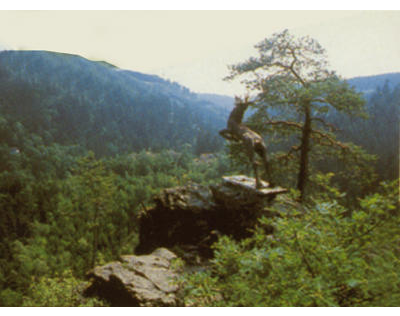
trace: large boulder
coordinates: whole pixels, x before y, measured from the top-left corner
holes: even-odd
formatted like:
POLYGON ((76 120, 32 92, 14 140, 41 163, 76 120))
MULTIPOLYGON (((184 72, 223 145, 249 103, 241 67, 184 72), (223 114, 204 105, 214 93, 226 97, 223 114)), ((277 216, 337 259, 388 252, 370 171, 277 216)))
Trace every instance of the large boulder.
POLYGON ((122 257, 120 261, 111 262, 103 266, 96 267, 88 273, 88 277, 91 281, 89 287, 85 290, 85 295, 90 296, 97 296, 111 303, 112 306, 131 306, 135 307, 148 306, 179 306, 179 300, 177 296, 178 286, 176 282, 179 273, 171 266, 171 261, 177 257, 174 253, 164 248, 159 248, 150 254, 141 256, 129 255, 122 257))
POLYGON ((269 188, 267 183, 263 183, 263 188, 255 189, 255 180, 244 176, 223 177, 220 184, 208 187, 195 184, 190 184, 180 187, 166 189, 153 199, 156 206, 141 213, 139 224, 139 244, 135 251, 139 254, 149 253, 159 247, 173 248, 178 245, 187 255, 189 250, 193 250, 202 257, 210 257, 212 253, 210 246, 217 238, 219 234, 229 235, 236 239, 240 239, 249 236, 257 223, 257 219, 266 212, 266 208, 277 194, 284 193, 287 189, 277 188, 269 188))

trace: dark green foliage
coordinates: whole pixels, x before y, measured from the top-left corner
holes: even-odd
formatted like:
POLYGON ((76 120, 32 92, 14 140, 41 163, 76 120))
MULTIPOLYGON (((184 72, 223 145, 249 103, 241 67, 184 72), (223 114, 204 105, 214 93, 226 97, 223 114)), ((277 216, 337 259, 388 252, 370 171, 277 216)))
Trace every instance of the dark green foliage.
POLYGON ((179 148, 186 143, 194 144, 199 129, 209 130, 214 135, 224 124, 224 118, 227 113, 226 109, 206 100, 199 98, 184 87, 157 77, 119 69, 106 63, 90 61, 78 56, 40 51, 2 51, 0 55, 0 106, 1 114, 7 116, 13 122, 19 122, 30 132, 41 136, 46 143, 55 142, 66 145, 78 143, 100 155, 113 155, 146 149, 159 150, 167 148, 179 148))
POLYGON ((217 134, 213 134, 212 132, 208 131, 201 130, 198 134, 196 140, 194 154, 199 155, 205 153, 210 153, 217 152, 222 146, 222 138, 217 134))
POLYGON ((30 288, 30 296, 24 297, 23 303, 22 307, 100 307, 107 306, 107 304, 95 298, 86 298, 82 296, 82 292, 87 282, 80 281, 73 276, 70 271, 66 270, 62 275, 51 278, 49 277, 33 278, 31 287, 30 288))
POLYGON ((55 146, 42 148, 42 152, 32 150, 31 162, 28 158, 25 170, 20 168, 25 149, 18 155, 10 156, 11 164, 16 168, 0 173, 3 178, 7 177, 11 179, 2 182, 2 199, 4 220, 1 224, 3 240, 0 244, 1 257, 0 262, 0 306, 12 306, 50 304, 58 305, 83 304, 73 293, 69 296, 51 298, 51 291, 69 290, 74 282, 78 282, 94 265, 117 259, 120 255, 132 253, 138 241, 137 228, 137 216, 142 209, 151 205, 153 195, 163 188, 186 184, 191 180, 204 184, 211 183, 229 171, 229 164, 226 157, 221 154, 203 162, 196 160, 191 151, 190 146, 185 146, 180 153, 170 150, 158 153, 146 152, 99 160, 91 153, 83 157, 71 155, 67 148, 55 146), (41 173, 35 173, 32 163, 40 158, 37 165, 46 164, 41 173), (74 274, 68 278, 60 277, 66 271, 70 271, 74 274), (48 293, 41 299, 38 293, 42 290, 48 293), (49 157, 45 156, 48 151, 53 154, 49 157))
MULTIPOLYGON (((234 241, 225 236, 215 245, 215 258, 208 270, 186 275, 184 279, 186 304, 197 306, 398 306, 400 302, 400 285, 398 281, 400 268, 400 253, 398 249, 400 232, 399 211, 399 182, 385 183, 377 190, 377 180, 392 180, 398 178, 399 108, 398 85, 391 89, 387 83, 373 93, 369 90, 366 108, 369 119, 362 117, 349 119, 334 110, 320 114, 325 122, 334 124, 340 128, 337 139, 347 146, 351 146, 351 150, 336 151, 332 148, 321 149, 314 145, 310 165, 310 201, 301 207, 293 203, 276 206, 278 211, 285 210, 282 218, 260 220, 260 225, 252 237, 241 242, 234 241), (318 170, 334 172, 325 175, 317 174, 318 170), (275 227, 273 235, 267 234, 271 226, 275 227), (349 140, 360 146, 349 145, 349 140), (342 161, 335 159, 338 154, 342 161)), ((275 179, 286 186, 295 187, 296 179, 293 175, 296 169, 296 163, 290 156, 296 153, 295 144, 296 139, 290 136, 291 130, 278 130, 273 125, 267 132, 275 179)), ((259 123, 281 115, 283 120, 290 118, 291 112, 267 111, 260 107, 249 119, 248 124, 261 131, 267 126, 259 123)), ((230 156, 242 166, 247 158, 240 154, 240 147, 233 144, 230 148, 230 156)), ((294 200, 298 197, 298 192, 293 191, 294 200)))
MULTIPOLYGON (((1 52, 0 57, 0 306, 104 306, 103 302, 83 298, 80 294, 85 273, 94 265, 117 259, 121 254, 131 254, 138 242, 137 219, 140 211, 152 206, 152 197, 162 189, 188 183, 213 184, 226 174, 248 173, 246 160, 237 145, 232 145, 228 154, 220 150, 222 142, 216 131, 224 125, 230 99, 207 95, 197 96, 181 86, 153 76, 122 70, 104 62, 91 62, 78 56, 45 52, 1 52), (222 108, 215 107, 212 100, 221 100, 222 108)), ((322 149, 313 143, 309 169, 309 202, 300 208, 286 206, 285 216, 274 221, 262 219, 253 237, 240 243, 223 237, 216 246, 216 256, 211 270, 187 277, 187 301, 194 305, 312 305, 391 306, 399 304, 399 290, 398 215, 397 184, 393 183, 378 191, 377 180, 395 180, 398 176, 398 153, 399 87, 393 81, 368 94, 366 109, 371 119, 360 118, 349 120, 333 111, 325 113, 324 105, 318 104, 321 118, 340 127, 336 141, 356 143, 351 149, 358 155, 350 155, 345 151, 339 151, 347 163, 338 163, 332 157, 337 151, 322 149), (277 229, 274 236, 266 235, 262 228, 271 224, 277 229), (333 173, 319 175, 318 170, 333 173)), ((290 129, 264 128, 265 107, 259 106, 247 122, 257 131, 267 132, 275 181, 291 189, 296 186, 297 161, 286 155, 297 142, 290 129)), ((291 86, 303 97, 329 91, 329 84, 348 92, 342 82, 330 81, 302 91, 291 86)), ((296 118, 296 113, 276 109, 269 114, 284 119, 296 118)), ((361 89, 372 90, 363 80, 354 80, 361 89)), ((330 94, 330 99, 342 96, 330 94)))
POLYGON ((222 237, 215 246, 215 256, 208 271, 188 275, 184 278, 186 293, 185 299, 189 305, 202 306, 398 306, 400 302, 400 254, 398 246, 400 233, 398 189, 398 181, 383 185, 381 191, 361 200, 359 209, 354 209, 351 213, 338 202, 341 196, 339 192, 326 184, 326 178, 320 177, 321 185, 325 187, 324 194, 313 198, 313 203, 303 207, 287 204, 283 217, 273 219, 261 218, 259 227, 252 237, 241 242, 234 241, 227 237, 222 237), (271 224, 274 228, 274 235, 266 234, 263 228, 271 224))
POLYGON ((225 110, 206 100, 199 99, 186 88, 157 77, 119 69, 105 62, 92 62, 78 56, 48 52, 6 51, 0 53, 0 285, 0 306, 17 306, 22 304, 22 298, 35 292, 29 289, 32 276, 52 280, 69 269, 76 278, 81 278, 93 265, 117 258, 122 253, 132 253, 137 241, 137 218, 139 211, 151 203, 151 197, 162 188, 173 186, 195 179, 204 182, 210 181, 216 168, 194 163, 191 144, 202 150, 216 150, 220 144, 214 139, 208 144, 206 137, 198 137, 198 130, 217 131, 224 123, 225 110), (159 153, 141 151, 141 149, 155 150, 159 153), (98 157, 110 157, 104 161, 98 157), (178 152, 164 149, 175 148, 178 152), (87 155, 88 151, 96 153, 87 155))
POLYGON ((329 118, 330 121, 338 126, 340 130, 339 137, 347 141, 351 141, 365 149, 368 153, 377 156, 375 167, 380 181, 388 179, 393 180, 399 177, 399 137, 400 133, 399 129, 400 117, 400 84, 394 86, 387 81, 387 82, 373 90, 369 94, 366 105, 368 119, 364 120, 359 118, 350 120, 336 113, 329 118))

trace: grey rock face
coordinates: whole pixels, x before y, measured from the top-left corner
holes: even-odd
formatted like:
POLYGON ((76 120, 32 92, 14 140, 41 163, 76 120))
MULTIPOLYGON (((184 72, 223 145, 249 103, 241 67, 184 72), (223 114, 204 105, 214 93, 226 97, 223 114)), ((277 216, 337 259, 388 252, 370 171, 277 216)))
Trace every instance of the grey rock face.
POLYGON ((154 198, 156 206, 142 213, 140 218, 139 231, 140 242, 135 252, 141 254, 149 253, 159 247, 171 248, 177 245, 183 248, 196 249, 200 256, 207 257, 213 255, 209 245, 216 241, 218 233, 229 235, 237 239, 241 239, 250 235, 249 229, 254 228, 259 217, 265 212, 265 208, 277 194, 284 193, 287 189, 277 188, 269 188, 267 183, 263 182, 263 188, 255 189, 255 180, 244 176, 232 176, 224 177, 219 185, 208 187, 193 184, 164 190, 154 198))
POLYGON ((178 272, 171 267, 171 261, 176 258, 175 254, 164 248, 160 248, 148 255, 139 256, 131 255, 123 256, 120 261, 111 262, 103 266, 96 267, 87 275, 91 280, 91 284, 87 289, 85 294, 89 296, 96 295, 108 301, 114 306, 179 306, 179 301, 177 297, 178 286, 175 282, 178 276, 178 272))

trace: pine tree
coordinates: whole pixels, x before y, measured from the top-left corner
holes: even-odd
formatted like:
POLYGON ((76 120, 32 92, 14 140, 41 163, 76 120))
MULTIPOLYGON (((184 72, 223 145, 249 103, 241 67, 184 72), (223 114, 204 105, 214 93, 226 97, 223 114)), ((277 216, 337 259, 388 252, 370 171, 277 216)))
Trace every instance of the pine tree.
POLYGON ((266 39, 254 46, 258 51, 258 56, 250 58, 244 62, 230 66, 231 74, 225 79, 230 80, 240 77, 244 77, 243 82, 247 88, 257 93, 257 110, 250 119, 260 132, 272 132, 276 134, 297 134, 300 143, 292 146, 288 152, 280 158, 297 157, 298 161, 297 187, 301 195, 300 199, 304 200, 306 187, 309 177, 310 152, 317 146, 321 146, 348 150, 352 147, 337 140, 334 133, 336 129, 325 119, 332 110, 352 115, 363 115, 364 101, 361 94, 357 92, 332 71, 328 70, 328 64, 325 51, 317 41, 308 37, 295 38, 286 30, 266 39))

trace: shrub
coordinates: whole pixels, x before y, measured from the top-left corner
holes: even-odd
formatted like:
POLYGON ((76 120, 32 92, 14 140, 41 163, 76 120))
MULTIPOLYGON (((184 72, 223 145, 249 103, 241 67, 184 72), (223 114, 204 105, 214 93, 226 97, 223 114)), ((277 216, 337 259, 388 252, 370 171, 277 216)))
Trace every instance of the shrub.
POLYGON ((277 218, 262 218, 252 237, 239 242, 224 236, 214 245, 215 255, 209 270, 192 274, 187 274, 184 278, 186 303, 195 306, 400 306, 400 230, 398 188, 398 181, 388 184, 384 184, 380 192, 362 199, 358 209, 349 210, 340 205, 335 199, 327 199, 315 198, 313 204, 299 208, 294 206, 277 218), (274 227, 274 235, 266 234, 268 224, 274 227))
POLYGON ((38 307, 36 306, 45 307, 84 307, 107 306, 104 302, 94 298, 86 298, 82 295, 82 291, 87 284, 75 278, 70 271, 66 271, 61 275, 53 277, 44 277, 34 280, 29 290, 29 295, 23 298, 23 307, 38 307))

